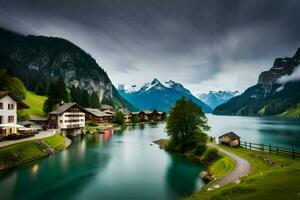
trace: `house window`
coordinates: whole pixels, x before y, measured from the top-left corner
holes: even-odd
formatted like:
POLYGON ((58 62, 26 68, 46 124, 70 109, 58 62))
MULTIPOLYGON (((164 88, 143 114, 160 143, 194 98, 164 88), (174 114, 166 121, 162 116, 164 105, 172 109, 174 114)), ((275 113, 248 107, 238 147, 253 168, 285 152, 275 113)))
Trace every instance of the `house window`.
POLYGON ((14 121, 14 116, 8 116, 8 123, 13 123, 14 121))
POLYGON ((0 124, 4 123, 3 122, 3 116, 0 116, 0 124))
POLYGON ((14 104, 8 104, 8 110, 13 110, 14 108, 14 104))
POLYGON ((63 123, 63 120, 60 120, 60 123, 63 123))
POLYGON ((3 109, 3 103, 0 103, 0 109, 3 109))

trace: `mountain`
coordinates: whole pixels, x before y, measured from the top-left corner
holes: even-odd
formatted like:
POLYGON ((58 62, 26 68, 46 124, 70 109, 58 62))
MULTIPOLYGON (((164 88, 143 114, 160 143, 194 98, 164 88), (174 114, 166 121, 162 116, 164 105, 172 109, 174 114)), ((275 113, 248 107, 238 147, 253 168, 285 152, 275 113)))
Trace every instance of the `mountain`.
POLYGON ((232 98, 240 94, 239 93, 238 91, 230 92, 232 91, 209 91, 209 93, 203 93, 196 96, 202 101, 208 105, 213 109, 222 104, 225 103, 232 98))
POLYGON ((37 85, 41 85, 45 88, 47 88, 50 82, 59 77, 63 77, 68 87, 75 86, 87 91, 90 94, 95 91, 99 98, 100 103, 106 103, 111 104, 114 102, 123 108, 134 109, 125 99, 118 95, 107 74, 96 62, 94 58, 79 47, 64 39, 60 38, 40 36, 35 36, 31 35, 27 36, 2 29, 0 29, 0 62, 1 68, 7 69, 8 72, 20 78, 29 90, 35 90, 37 85))
POLYGON ((155 79, 151 82, 146 84, 140 88, 135 85, 131 86, 132 87, 126 88, 120 85, 119 90, 120 94, 132 104, 137 107, 143 110, 152 109, 156 109, 162 111, 168 112, 172 106, 176 101, 182 97, 185 97, 192 100, 193 102, 202 107, 204 112, 210 112, 213 110, 209 106, 204 103, 191 94, 191 92, 182 85, 171 80, 163 84, 157 79, 155 79))
POLYGON ((294 109, 300 101, 300 92, 299 94, 300 86, 300 47, 296 53, 293 57, 276 58, 273 65, 270 70, 261 73, 258 79, 258 83, 255 85, 247 89, 244 93, 239 96, 233 98, 226 103, 219 106, 215 108, 214 112, 215 114, 232 115, 261 115, 265 116, 278 115, 284 113, 286 117, 288 112, 294 109))

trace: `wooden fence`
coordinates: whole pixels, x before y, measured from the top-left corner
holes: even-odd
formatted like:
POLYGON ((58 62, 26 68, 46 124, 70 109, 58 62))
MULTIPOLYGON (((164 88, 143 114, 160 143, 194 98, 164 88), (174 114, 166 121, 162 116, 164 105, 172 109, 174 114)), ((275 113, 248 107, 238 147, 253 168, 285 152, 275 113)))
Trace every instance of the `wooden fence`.
POLYGON ((242 142, 242 140, 240 146, 247 149, 254 150, 258 150, 270 153, 271 154, 286 156, 289 156, 293 158, 293 159, 299 157, 300 159, 300 152, 295 150, 296 149, 291 148, 287 148, 275 146, 262 144, 258 144, 250 142, 242 142))

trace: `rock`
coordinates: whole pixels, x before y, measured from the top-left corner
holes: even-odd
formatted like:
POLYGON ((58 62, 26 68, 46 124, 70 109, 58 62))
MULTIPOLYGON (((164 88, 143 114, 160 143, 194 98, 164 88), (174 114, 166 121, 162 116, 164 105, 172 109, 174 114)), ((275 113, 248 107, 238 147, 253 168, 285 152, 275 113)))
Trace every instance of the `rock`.
POLYGON ((220 188, 220 185, 217 184, 212 187, 216 189, 220 188))
POLYGON ((47 148, 46 150, 45 148, 45 153, 46 151, 47 155, 51 155, 55 153, 55 150, 51 148, 47 148))
POLYGON ((208 182, 213 180, 213 176, 211 175, 210 174, 210 173, 206 171, 202 171, 199 175, 203 180, 208 182))
POLYGON ((156 144, 157 144, 157 146, 158 144, 161 149, 165 149, 167 145, 168 141, 167 139, 160 139, 152 142, 156 144))

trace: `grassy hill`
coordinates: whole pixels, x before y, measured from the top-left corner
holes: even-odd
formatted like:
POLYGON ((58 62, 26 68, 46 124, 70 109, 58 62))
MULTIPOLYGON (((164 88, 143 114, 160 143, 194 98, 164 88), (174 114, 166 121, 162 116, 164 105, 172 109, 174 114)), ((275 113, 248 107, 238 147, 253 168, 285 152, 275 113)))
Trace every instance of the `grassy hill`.
POLYGON ((242 177, 241 182, 238 184, 233 183, 222 186, 219 188, 212 191, 207 191, 207 187, 202 188, 200 191, 185 200, 261 200, 272 199, 276 200, 295 199, 300 199, 299 191, 300 185, 300 165, 299 158, 293 159, 289 157, 277 156, 273 154, 271 155, 266 152, 256 151, 240 148, 235 149, 230 147, 222 146, 222 148, 246 159, 251 163, 251 171, 249 175, 245 177, 242 177))
POLYGON ((278 116, 283 117, 300 117, 300 103, 294 106, 295 107, 290 108, 286 111, 278 116))
POLYGON ((47 97, 45 96, 36 95, 34 92, 28 91, 26 93, 26 99, 24 101, 30 108, 31 109, 27 109, 25 112, 30 115, 40 116, 44 116, 43 109, 44 102, 46 101, 47 97))

